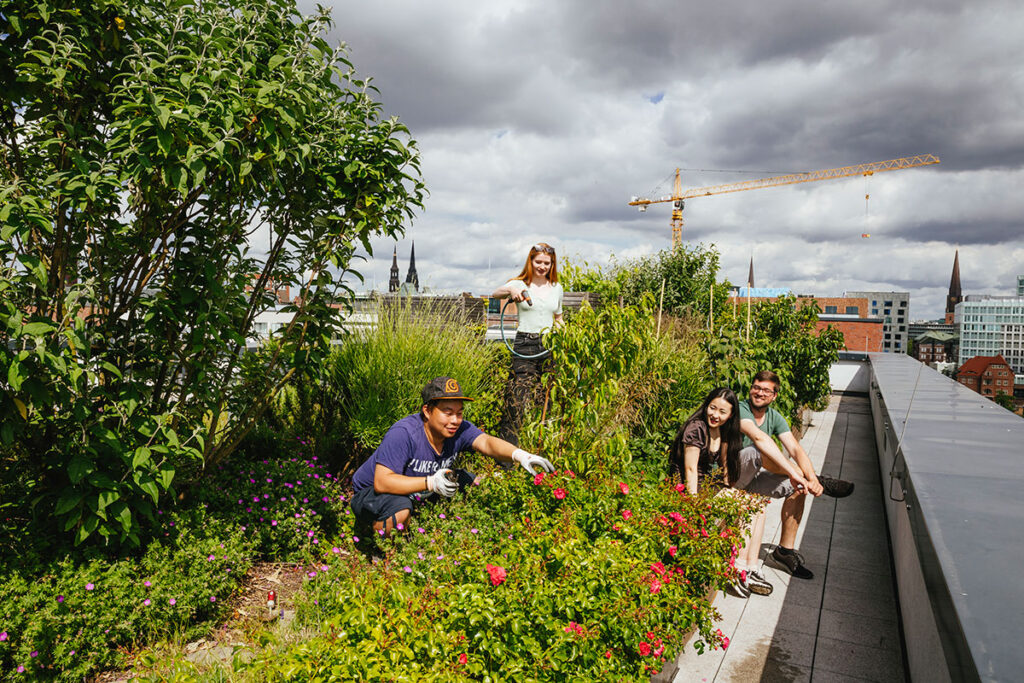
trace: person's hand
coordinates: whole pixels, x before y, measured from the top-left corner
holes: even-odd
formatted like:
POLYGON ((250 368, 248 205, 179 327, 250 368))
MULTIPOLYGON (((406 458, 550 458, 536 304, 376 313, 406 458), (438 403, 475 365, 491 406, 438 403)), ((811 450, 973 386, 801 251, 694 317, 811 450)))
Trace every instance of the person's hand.
POLYGON ((550 461, 542 457, 532 454, 521 449, 516 449, 511 456, 513 461, 518 463, 531 475, 537 474, 533 467, 539 467, 548 472, 553 472, 555 468, 550 461))
POLYGON ((819 497, 824 491, 823 487, 816 475, 811 475, 807 480, 808 484, 807 491, 815 497, 819 497))
POLYGON ((795 490, 800 493, 808 493, 809 485, 806 479, 800 474, 790 475, 790 480, 795 490))
POLYGON ((440 469, 433 474, 427 477, 427 486, 429 491, 433 492, 445 497, 451 497, 457 492, 458 488, 457 482, 449 480, 446 475, 452 470, 446 469, 440 469))

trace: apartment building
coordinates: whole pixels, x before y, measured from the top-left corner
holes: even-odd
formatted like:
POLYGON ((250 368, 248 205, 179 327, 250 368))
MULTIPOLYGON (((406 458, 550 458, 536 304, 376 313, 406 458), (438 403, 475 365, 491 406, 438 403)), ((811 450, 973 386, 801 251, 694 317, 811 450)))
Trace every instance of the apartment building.
POLYGON ((910 296, 909 292, 895 292, 847 291, 844 297, 867 299, 869 309, 867 314, 873 317, 881 317, 883 321, 881 352, 889 353, 906 353, 909 345, 909 306, 910 296))

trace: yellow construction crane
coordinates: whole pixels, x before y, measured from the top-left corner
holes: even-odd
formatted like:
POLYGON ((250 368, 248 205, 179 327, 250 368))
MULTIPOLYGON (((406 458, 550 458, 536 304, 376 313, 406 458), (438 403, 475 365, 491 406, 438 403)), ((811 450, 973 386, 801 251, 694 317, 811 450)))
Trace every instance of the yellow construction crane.
POLYGON ((640 212, 645 212, 648 205, 656 203, 673 202, 672 222, 673 247, 681 243, 682 213, 685 199, 770 187, 861 175, 867 177, 879 172, 904 169, 941 163, 937 156, 928 154, 850 166, 764 178, 756 180, 691 189, 683 191, 680 178, 680 169, 676 168, 673 195, 656 199, 633 197, 629 205, 639 207, 640 212))

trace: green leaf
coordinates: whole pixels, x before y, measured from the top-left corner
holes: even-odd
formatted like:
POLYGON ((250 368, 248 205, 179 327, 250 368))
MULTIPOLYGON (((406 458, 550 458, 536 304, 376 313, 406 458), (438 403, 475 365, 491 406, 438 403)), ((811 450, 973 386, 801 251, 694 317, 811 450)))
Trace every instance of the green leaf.
POLYGON ((158 480, 161 486, 164 490, 168 490, 171 486, 175 473, 175 471, 173 467, 167 464, 160 465, 160 468, 158 474, 158 480))
POLYGON ((58 516, 62 516, 77 506, 82 500, 82 494, 72 489, 67 489, 58 500, 54 512, 58 516))
POLYGON ((75 454, 72 458, 68 466, 68 474, 70 481, 74 484, 78 484, 86 476, 95 471, 95 466, 93 462, 81 454, 75 454))
POLYGON ((97 507, 98 511, 106 509, 110 505, 119 499, 120 495, 117 491, 109 490, 103 490, 98 493, 97 507))
POLYGON ((144 446, 140 446, 135 450, 132 461, 132 468, 136 470, 149 463, 151 458, 151 453, 150 449, 144 446))
POLYGON ((56 329, 52 324, 41 322, 32 322, 24 325, 22 329, 22 333, 30 336, 39 337, 49 333, 56 329))
POLYGON ((287 57, 279 54, 274 54, 270 59, 268 63, 268 69, 272 70, 276 69, 279 65, 285 61, 287 57))
POLYGON ((168 108, 163 106, 158 105, 156 106, 157 120, 161 129, 166 129, 170 116, 171 112, 168 108))

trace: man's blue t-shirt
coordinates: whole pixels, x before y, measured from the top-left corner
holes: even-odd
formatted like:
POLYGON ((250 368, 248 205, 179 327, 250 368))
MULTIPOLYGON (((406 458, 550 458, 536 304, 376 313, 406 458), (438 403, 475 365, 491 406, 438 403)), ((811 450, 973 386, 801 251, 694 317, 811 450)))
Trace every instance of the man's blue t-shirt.
POLYGON ((483 432, 467 420, 463 420, 455 435, 445 440, 440 454, 436 453, 427 438, 423 421, 418 412, 398 421, 388 430, 379 446, 371 457, 358 468, 353 477, 353 490, 357 491, 373 485, 376 464, 380 464, 399 474, 416 477, 428 477, 440 469, 450 469, 458 453, 469 450, 473 442, 483 432))

